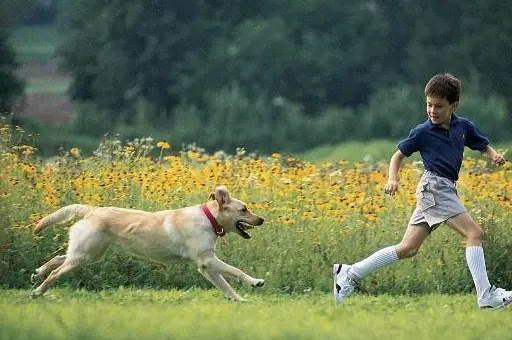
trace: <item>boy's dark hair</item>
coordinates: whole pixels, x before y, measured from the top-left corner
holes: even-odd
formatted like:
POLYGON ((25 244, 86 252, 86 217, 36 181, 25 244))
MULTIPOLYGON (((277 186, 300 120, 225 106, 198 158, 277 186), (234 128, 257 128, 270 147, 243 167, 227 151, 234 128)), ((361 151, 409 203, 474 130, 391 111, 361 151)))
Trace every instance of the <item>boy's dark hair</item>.
POLYGON ((428 82, 425 87, 425 96, 435 97, 442 98, 446 98, 450 104, 458 102, 461 90, 461 83, 459 79, 448 73, 444 74, 439 74, 432 77, 428 82))

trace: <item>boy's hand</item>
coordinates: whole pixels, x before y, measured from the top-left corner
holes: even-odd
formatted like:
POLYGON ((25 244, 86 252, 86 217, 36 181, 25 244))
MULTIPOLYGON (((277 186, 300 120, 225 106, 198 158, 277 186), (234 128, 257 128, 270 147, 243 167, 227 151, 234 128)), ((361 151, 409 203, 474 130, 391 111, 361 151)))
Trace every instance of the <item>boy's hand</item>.
POLYGON ((487 145, 485 149, 481 151, 484 154, 488 157, 488 159, 492 161, 494 165, 502 165, 506 162, 505 155, 506 154, 508 150, 504 150, 503 152, 498 152, 493 148, 489 145, 487 145))
POLYGON ((387 184, 384 187, 384 192, 392 196, 397 192, 398 188, 398 181, 396 180, 388 180, 387 184))
POLYGON ((506 158, 505 160, 504 155, 497 153, 495 153, 492 158, 492 162, 497 165, 502 165, 506 162, 506 158))

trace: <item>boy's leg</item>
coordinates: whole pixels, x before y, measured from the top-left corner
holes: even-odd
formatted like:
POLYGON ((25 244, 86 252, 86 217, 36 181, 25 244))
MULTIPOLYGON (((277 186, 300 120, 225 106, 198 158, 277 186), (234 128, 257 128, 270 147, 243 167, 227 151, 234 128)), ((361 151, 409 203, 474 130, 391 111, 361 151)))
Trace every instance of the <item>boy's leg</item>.
POLYGON ((479 305, 484 308, 489 307, 491 308, 502 307, 512 302, 512 292, 497 288, 491 286, 487 274, 484 253, 482 246, 483 230, 474 221, 468 213, 462 213, 447 220, 446 223, 464 237, 466 241, 466 260, 472 276, 475 286, 479 305))
POLYGON ((365 259, 352 265, 348 275, 353 274, 356 279, 360 279, 381 267, 397 262, 398 260, 414 256, 418 251, 424 241, 429 235, 430 229, 427 223, 422 223, 415 225, 409 225, 405 233, 401 242, 395 246, 390 246, 379 250, 365 259))
POLYGON ((352 265, 353 266, 336 264, 333 266, 334 286, 334 293, 337 303, 341 303, 343 299, 351 294, 358 280, 381 267, 397 262, 400 259, 413 256, 416 254, 424 240, 429 236, 430 229, 427 223, 421 223, 416 225, 410 225, 407 229, 401 243, 395 246, 390 246, 379 250, 368 257, 352 265))
POLYGON ((486 291, 491 287, 487 274, 486 267, 482 245, 483 231, 474 221, 468 213, 463 213, 450 218, 446 222, 449 226, 463 236, 466 241, 466 260, 474 282, 478 298, 482 297, 485 291, 486 291))

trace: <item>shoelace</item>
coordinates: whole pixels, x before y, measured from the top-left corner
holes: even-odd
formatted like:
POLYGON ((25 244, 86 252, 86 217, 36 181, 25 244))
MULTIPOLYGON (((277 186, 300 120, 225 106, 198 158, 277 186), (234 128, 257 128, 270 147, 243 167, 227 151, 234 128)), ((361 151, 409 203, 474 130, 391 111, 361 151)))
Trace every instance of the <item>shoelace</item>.
POLYGON ((346 277, 346 281, 342 288, 337 282, 336 285, 337 292, 338 294, 340 293, 344 294, 349 293, 356 287, 358 286, 358 282, 355 280, 347 276, 346 277))
POLYGON ((504 302, 507 302, 512 300, 512 292, 510 291, 506 291, 505 289, 501 288, 496 288, 495 291, 500 294, 504 302))

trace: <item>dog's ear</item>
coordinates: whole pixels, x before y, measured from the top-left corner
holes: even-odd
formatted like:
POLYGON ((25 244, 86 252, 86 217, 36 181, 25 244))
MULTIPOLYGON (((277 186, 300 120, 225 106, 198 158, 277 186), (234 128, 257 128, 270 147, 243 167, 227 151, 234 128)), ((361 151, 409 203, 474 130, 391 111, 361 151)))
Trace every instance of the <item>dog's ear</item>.
POLYGON ((218 186, 216 189, 215 194, 215 198, 220 206, 224 205, 229 203, 231 199, 229 193, 228 189, 224 186, 218 186))
POLYGON ((215 198, 216 200, 215 193, 210 193, 209 198, 208 196, 208 200, 215 200, 215 198))

